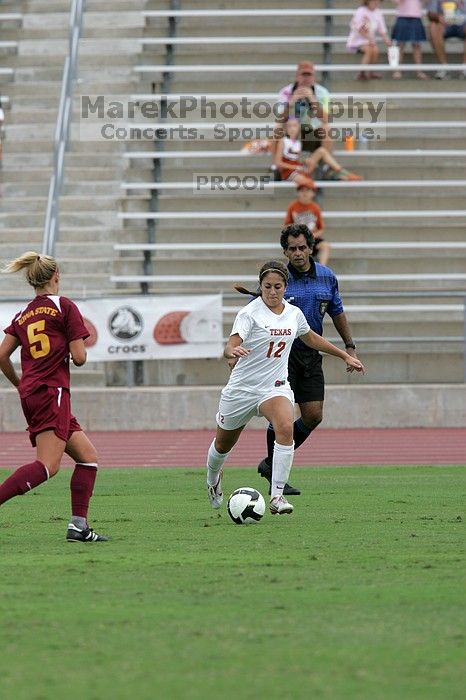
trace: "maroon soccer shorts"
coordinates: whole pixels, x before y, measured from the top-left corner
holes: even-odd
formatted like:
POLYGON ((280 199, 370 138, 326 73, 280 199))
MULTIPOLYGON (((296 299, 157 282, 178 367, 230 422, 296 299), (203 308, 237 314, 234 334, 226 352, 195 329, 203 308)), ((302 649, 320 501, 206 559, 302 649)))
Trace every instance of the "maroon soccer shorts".
POLYGON ((49 430, 53 430, 57 437, 67 442, 73 433, 82 430, 77 420, 71 413, 71 404, 69 391, 65 389, 43 385, 33 393, 20 401, 28 426, 29 435, 32 446, 36 447, 36 437, 39 433, 49 430))

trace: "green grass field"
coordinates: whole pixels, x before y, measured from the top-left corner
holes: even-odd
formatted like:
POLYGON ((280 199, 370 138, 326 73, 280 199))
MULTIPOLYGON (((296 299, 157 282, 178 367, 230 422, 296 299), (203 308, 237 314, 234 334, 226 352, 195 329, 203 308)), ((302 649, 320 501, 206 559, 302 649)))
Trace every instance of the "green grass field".
MULTIPOLYGON (((302 487, 304 494, 292 500, 297 508, 292 516, 265 516, 258 526, 235 526, 223 508, 220 515, 210 509, 205 493, 203 469, 101 471, 92 505, 92 524, 113 541, 99 544, 71 544, 64 541, 67 520, 69 470, 33 493, 9 503, 0 509, 0 697, 4 700, 121 700, 227 698, 251 699, 408 700, 453 700, 465 697, 465 599, 464 533, 465 469, 460 467, 296 468, 291 482, 302 487)), ((240 486, 257 486, 264 493, 264 483, 253 470, 229 468, 224 480, 226 494, 240 486)))

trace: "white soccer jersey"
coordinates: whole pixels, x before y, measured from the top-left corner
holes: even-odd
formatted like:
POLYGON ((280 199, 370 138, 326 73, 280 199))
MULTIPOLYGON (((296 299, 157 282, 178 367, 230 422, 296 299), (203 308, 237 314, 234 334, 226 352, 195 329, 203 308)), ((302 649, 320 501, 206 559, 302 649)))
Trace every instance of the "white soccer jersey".
POLYGON ((289 356, 293 342, 296 337, 306 334, 310 328, 301 310, 283 300, 284 308, 282 314, 276 314, 269 309, 260 296, 239 311, 237 315, 230 335, 238 334, 242 339, 242 345, 252 351, 248 356, 240 358, 231 373, 229 381, 221 394, 233 395, 239 392, 246 392, 260 396, 269 393, 273 388, 287 384, 289 356))

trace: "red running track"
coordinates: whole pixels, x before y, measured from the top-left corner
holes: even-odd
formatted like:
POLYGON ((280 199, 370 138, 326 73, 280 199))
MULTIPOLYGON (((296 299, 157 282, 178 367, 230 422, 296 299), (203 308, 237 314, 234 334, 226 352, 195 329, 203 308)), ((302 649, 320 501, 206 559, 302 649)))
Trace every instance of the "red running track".
MULTIPOLYGON (((466 429, 460 428, 442 429, 319 429, 295 454, 294 465, 299 466, 342 465, 397 465, 414 464, 427 465, 466 464, 466 429)), ((207 450, 215 431, 180 431, 102 432, 87 433, 98 449, 100 466, 105 467, 204 467, 207 450)), ((31 447, 26 433, 3 433, 1 437, 0 458, 0 467, 12 468, 33 460, 35 454, 31 447)), ((242 435, 229 461, 232 466, 256 466, 265 454, 265 430, 247 430, 242 435)), ((65 457, 64 466, 70 466, 72 461, 65 457)))

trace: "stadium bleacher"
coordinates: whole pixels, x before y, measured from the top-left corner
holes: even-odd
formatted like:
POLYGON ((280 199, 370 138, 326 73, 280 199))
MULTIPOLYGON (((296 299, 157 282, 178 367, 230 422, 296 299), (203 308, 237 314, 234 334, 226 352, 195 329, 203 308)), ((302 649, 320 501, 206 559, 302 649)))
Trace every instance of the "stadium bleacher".
MULTIPOLYGON (((391 381, 380 358, 391 352, 394 365, 393 381, 425 381, 426 369, 416 369, 416 358, 426 343, 441 342, 449 358, 443 381, 462 381, 462 320, 458 310, 464 291, 464 138, 466 93, 458 80, 416 81, 409 63, 402 81, 392 82, 388 65, 382 64, 383 80, 362 85, 354 81, 359 59, 345 52, 348 19, 353 10, 345 0, 338 0, 332 10, 299 0, 288 10, 277 0, 258 0, 252 8, 242 0, 226 12, 222 2, 184 2, 178 13, 167 2, 89 0, 86 4, 69 153, 66 157, 65 187, 61 202, 61 226, 57 252, 65 271, 63 292, 75 297, 150 292, 190 291, 192 268, 205 282, 195 287, 225 292, 225 309, 240 302, 231 292, 231 277, 238 271, 237 281, 252 279, 263 254, 280 254, 276 246, 283 214, 293 194, 287 184, 268 185, 260 196, 240 189, 233 194, 201 194, 192 191, 193 173, 234 173, 267 175, 269 163, 265 155, 245 156, 239 152, 244 143, 209 140, 206 122, 188 114, 184 122, 207 137, 193 141, 84 141, 79 134, 80 95, 119 95, 135 102, 172 100, 187 95, 220 101, 247 99, 272 103, 279 89, 293 78, 296 63, 303 58, 315 60, 336 101, 350 94, 360 100, 386 100, 383 139, 361 150, 347 151, 337 142, 334 154, 348 167, 364 174, 362 183, 320 183, 327 238, 333 245, 331 264, 340 278, 343 297, 349 301, 357 336, 366 342, 363 352, 372 367, 365 382, 391 381), (385 320, 396 313, 402 329, 413 328, 411 342, 385 320), (86 260, 82 259, 82 242, 86 242, 86 260), (227 246, 236 241, 234 255, 227 246)), ((68 2, 32 0, 23 14, 10 2, 11 18, 5 22, 5 75, 0 74, 7 105, 6 144, 3 165, 2 258, 9 257, 25 245, 40 245, 47 189, 52 163, 52 140, 66 39, 68 2)), ((113 374, 98 365, 80 380, 105 384, 113 374)), ((438 64, 428 44, 423 47, 425 69, 432 75, 438 64)), ((0 278, 0 296, 18 295, 10 280, 0 278)), ((449 57, 459 70, 461 57, 456 42, 448 42, 449 57)), ((201 384, 220 380, 209 368, 196 374, 201 384)), ((171 119, 152 119, 151 128, 168 127, 171 119)), ((189 362, 177 361, 180 376, 189 374, 189 362)), ((385 11, 387 23, 393 22, 394 10, 385 11)), ((225 314, 225 334, 231 321, 230 311, 225 314)), ((156 373, 147 367, 147 382, 156 373)), ((338 380, 329 368, 329 382, 338 380)))

